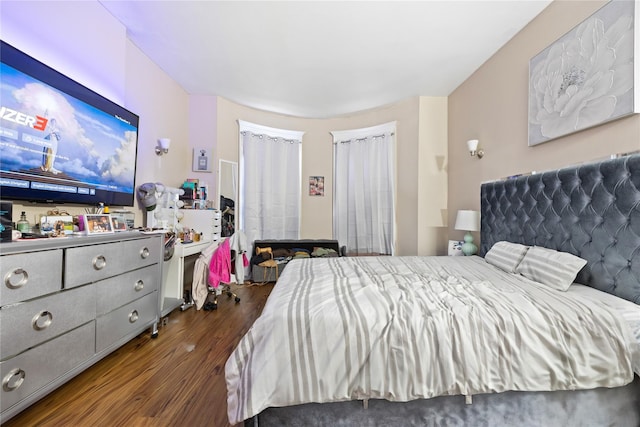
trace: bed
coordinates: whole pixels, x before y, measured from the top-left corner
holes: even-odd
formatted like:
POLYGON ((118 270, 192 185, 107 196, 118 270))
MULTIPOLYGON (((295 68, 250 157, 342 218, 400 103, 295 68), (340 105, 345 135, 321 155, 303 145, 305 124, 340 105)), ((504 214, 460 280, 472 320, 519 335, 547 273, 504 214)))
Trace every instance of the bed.
POLYGON ((260 425, 600 425, 633 426, 640 425, 640 186, 640 155, 617 159, 481 185, 482 224, 480 257, 355 257, 292 261, 278 281, 261 315, 227 361, 228 413, 231 424, 244 421, 260 425), (555 282, 557 274, 544 276, 555 265, 561 269, 570 265, 575 278, 555 282), (513 265, 508 262, 520 247, 526 248, 513 265), (543 268, 532 267, 542 261, 543 268))

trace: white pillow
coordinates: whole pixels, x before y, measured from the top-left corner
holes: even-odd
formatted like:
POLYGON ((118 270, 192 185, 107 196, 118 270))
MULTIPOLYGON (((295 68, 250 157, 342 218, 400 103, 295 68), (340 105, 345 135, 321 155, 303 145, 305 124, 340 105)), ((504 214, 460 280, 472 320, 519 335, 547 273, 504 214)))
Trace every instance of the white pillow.
POLYGON ((541 247, 534 246, 529 249, 525 256, 516 269, 516 272, 534 281, 544 284, 561 291, 567 291, 574 280, 579 271, 586 265, 587 261, 574 255, 567 253, 541 247))
POLYGON ((494 244, 491 248, 485 255, 485 260, 489 263, 507 272, 514 273, 517 267, 525 256, 526 252, 530 247, 520 244, 503 241, 501 241, 494 244))

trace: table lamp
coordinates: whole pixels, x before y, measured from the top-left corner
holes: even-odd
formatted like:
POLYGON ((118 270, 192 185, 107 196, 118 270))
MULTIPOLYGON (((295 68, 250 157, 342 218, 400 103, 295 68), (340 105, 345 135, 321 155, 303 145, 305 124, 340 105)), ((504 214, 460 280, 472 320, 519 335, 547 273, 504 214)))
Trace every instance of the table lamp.
POLYGON ((462 251, 465 256, 474 255, 477 251, 477 247, 473 242, 473 237, 470 231, 479 231, 480 227, 480 214, 478 211, 466 210, 458 210, 454 229, 466 231, 464 238, 464 243, 462 246, 462 251))

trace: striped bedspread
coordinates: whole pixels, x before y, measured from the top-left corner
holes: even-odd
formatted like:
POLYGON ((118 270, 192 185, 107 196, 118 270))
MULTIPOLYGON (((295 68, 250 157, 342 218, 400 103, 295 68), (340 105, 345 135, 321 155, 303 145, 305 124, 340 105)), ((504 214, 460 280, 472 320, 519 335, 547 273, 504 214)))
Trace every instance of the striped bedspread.
POLYGON ((266 408, 308 403, 380 398, 395 401, 405 401, 442 395, 465 395, 512 390, 549 391, 621 386, 633 381, 632 351, 638 351, 629 327, 615 312, 575 293, 557 291, 497 269, 478 257, 347 257, 323 259, 304 259, 291 261, 274 288, 261 315, 227 361, 228 415, 232 424, 251 417, 266 408))

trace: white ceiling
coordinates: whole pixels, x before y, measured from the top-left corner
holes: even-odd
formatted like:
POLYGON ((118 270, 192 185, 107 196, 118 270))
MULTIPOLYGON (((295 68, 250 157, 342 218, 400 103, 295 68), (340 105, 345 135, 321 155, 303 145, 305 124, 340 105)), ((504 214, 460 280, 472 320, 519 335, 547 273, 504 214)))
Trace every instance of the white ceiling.
POLYGON ((321 118, 338 116, 381 106, 416 96, 447 96, 549 4, 551 0, 455 1, 274 1, 100 0, 101 4, 127 28, 129 37, 137 46, 190 94, 220 96, 246 106, 300 117, 321 118))

